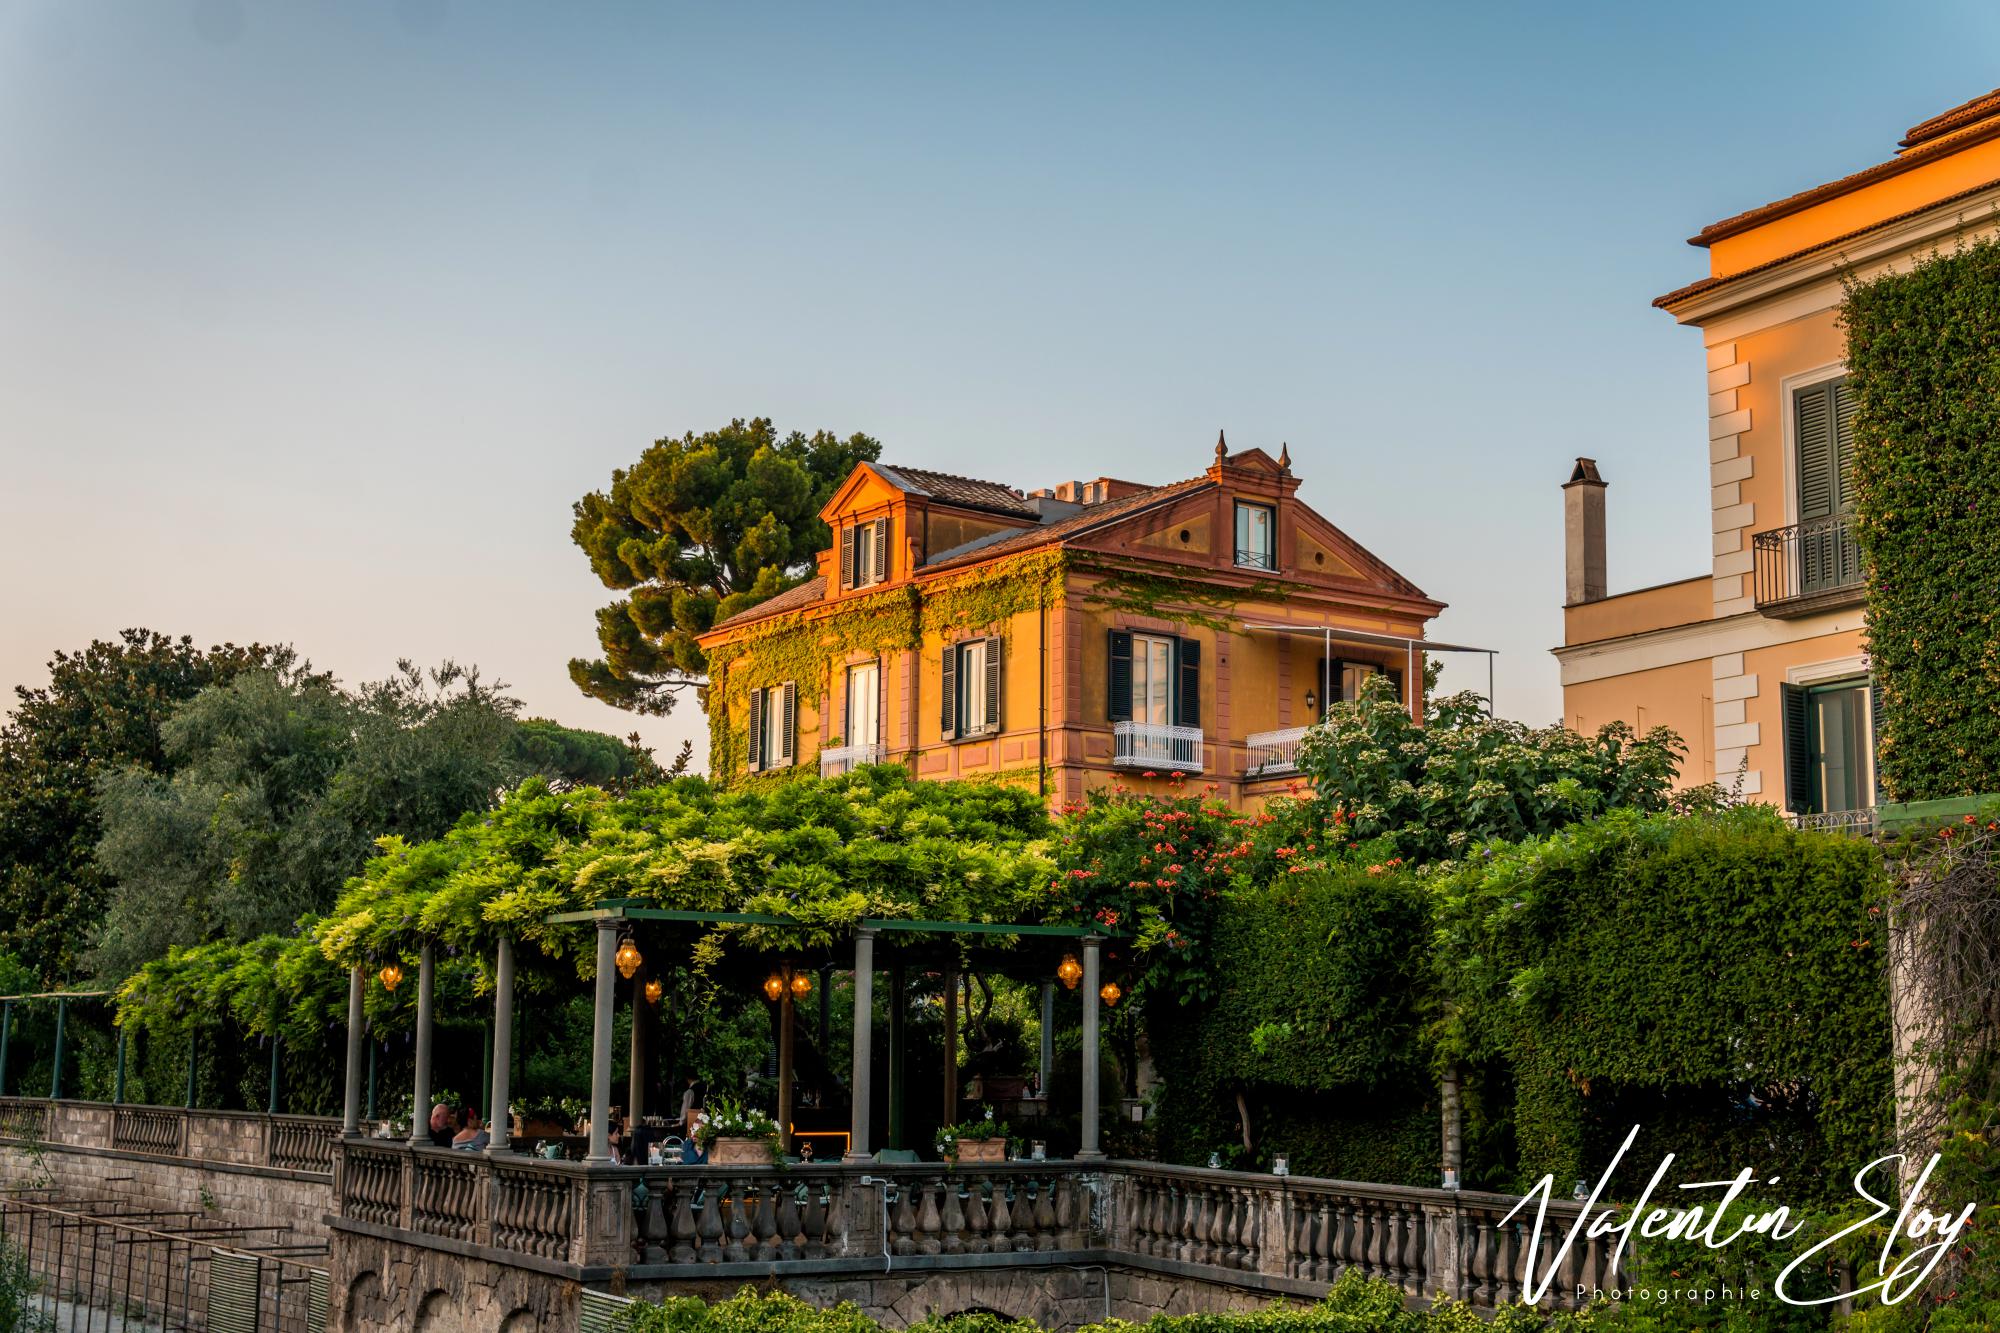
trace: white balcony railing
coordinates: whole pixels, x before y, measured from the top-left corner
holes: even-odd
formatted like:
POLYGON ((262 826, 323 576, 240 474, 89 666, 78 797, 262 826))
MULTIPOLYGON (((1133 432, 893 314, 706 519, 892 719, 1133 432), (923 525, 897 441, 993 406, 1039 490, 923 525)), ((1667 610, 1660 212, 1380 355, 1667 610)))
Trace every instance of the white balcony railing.
POLYGON ((833 777, 847 773, 860 766, 881 763, 882 753, 880 744, 866 744, 824 748, 819 753, 820 773, 822 777, 833 777))
POLYGON ((1203 768, 1203 736, 1199 727, 1148 724, 1128 721, 1114 723, 1114 767, 1199 773, 1203 768))
POLYGON ((1246 776, 1255 777, 1296 773, 1300 744, 1310 729, 1306 727, 1294 727, 1275 731, 1254 733, 1247 737, 1246 744, 1248 749, 1246 776))

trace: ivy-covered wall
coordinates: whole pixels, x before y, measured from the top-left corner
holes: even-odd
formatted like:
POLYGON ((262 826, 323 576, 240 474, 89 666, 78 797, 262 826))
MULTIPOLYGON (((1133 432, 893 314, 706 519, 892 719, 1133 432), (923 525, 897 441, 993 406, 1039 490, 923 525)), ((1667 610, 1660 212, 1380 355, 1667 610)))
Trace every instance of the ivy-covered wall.
POLYGON ((1857 399, 1855 473, 1858 535, 1869 567, 1867 643, 1880 688, 1878 755, 1884 786, 1895 800, 1932 799, 2000 790, 2000 513, 2000 245, 1984 242, 1851 289, 1844 305, 1849 374, 1857 399))

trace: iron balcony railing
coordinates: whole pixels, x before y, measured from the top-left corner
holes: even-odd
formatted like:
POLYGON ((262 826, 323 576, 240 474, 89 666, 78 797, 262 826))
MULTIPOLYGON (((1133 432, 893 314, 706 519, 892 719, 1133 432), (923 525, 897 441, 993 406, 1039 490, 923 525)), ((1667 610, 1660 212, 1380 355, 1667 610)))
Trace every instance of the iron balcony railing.
POLYGON ((1755 604, 1761 612, 1778 617, 1801 615, 1859 601, 1864 583, 1864 570, 1852 515, 1842 514, 1755 534, 1753 538, 1755 604))
POLYGON ((1270 570, 1276 570, 1275 552, 1269 550, 1249 548, 1237 548, 1235 552, 1235 563, 1237 567, 1270 570))
POLYGON ((820 772, 822 777, 833 777, 847 773, 858 767, 881 762, 882 752, 880 744, 862 744, 823 748, 819 753, 820 772))
POLYGON ((1300 746, 1310 727, 1294 727, 1275 731, 1253 733, 1247 737, 1248 760, 1246 776, 1257 777, 1293 773, 1297 772, 1300 746))
POLYGON ((1193 773, 1203 771, 1203 736, 1200 727, 1151 724, 1120 720, 1114 726, 1114 767, 1193 773))

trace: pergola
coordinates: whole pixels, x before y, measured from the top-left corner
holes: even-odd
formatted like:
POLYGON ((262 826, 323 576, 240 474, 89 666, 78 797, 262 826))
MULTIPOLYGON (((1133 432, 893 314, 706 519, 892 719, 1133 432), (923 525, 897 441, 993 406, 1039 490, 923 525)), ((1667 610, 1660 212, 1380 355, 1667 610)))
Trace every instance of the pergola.
MULTIPOLYGON (((609 1122, 619 942, 640 927, 771 927, 817 934, 832 933, 832 943, 814 948, 763 945, 758 954, 835 966, 843 935, 851 935, 854 1014, 850 1123, 845 1161, 872 1161, 871 1133, 874 981, 879 963, 887 963, 899 977, 910 966, 939 969, 950 978, 958 970, 1048 978, 1047 948, 1023 950, 1026 940, 1057 949, 1081 945, 1082 1054, 1080 1160, 1099 1160, 1100 994, 1103 946, 1110 935, 1098 927, 868 917, 842 929, 777 914, 666 909, 620 898, 545 918, 551 924, 592 924, 596 930, 596 973, 587 1164, 612 1161, 609 1122)), ((508 1151, 515 967, 514 940, 505 935, 496 943, 489 1154, 508 1151)), ((436 946, 426 942, 419 957, 411 1144, 429 1142, 423 1113, 430 1103, 436 946)), ((359 964, 351 968, 344 1134, 360 1132, 364 978, 359 964)), ((790 1141, 793 1107, 793 998, 788 988, 780 992, 778 1122, 790 1141)), ((636 1123, 643 1103, 641 1023, 634 1021, 629 1113, 636 1123)), ((954 989, 947 981, 946 1101, 956 1099, 954 989)), ((1050 985, 1043 990, 1043 1061, 1049 1061, 1050 985)))

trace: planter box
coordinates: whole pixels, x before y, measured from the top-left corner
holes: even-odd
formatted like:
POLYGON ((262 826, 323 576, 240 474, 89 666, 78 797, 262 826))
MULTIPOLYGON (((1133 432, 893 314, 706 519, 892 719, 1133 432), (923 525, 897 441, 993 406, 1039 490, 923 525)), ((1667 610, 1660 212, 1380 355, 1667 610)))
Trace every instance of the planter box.
POLYGON ((534 1116, 514 1116, 510 1139, 516 1141, 539 1139, 561 1138, 571 1134, 570 1129, 560 1121, 550 1117, 534 1116))
POLYGON ((957 1160, 961 1163, 994 1163, 1006 1161, 1007 1142, 1006 1138, 996 1137, 984 1140, 959 1140, 957 1147, 957 1160))
POLYGON ((771 1150, 767 1140, 760 1138, 717 1136, 708 1148, 708 1164, 713 1165, 756 1165, 767 1166, 772 1164, 771 1150))

